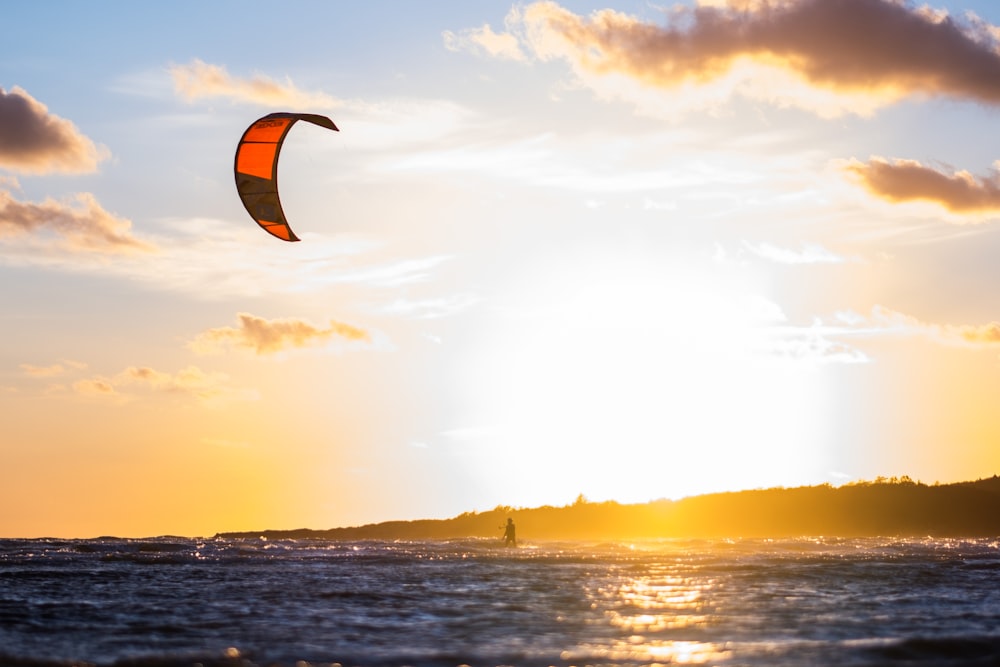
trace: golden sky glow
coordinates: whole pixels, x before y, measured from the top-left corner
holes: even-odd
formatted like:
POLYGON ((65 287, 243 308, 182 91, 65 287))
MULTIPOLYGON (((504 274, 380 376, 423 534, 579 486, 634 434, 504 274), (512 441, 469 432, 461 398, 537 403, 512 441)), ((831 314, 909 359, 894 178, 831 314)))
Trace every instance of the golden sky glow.
POLYGON ((179 6, 95 11, 69 2, 57 13, 26 3, 6 10, 7 38, 0 76, 0 314, 5 340, 1 355, 0 536, 207 535, 218 531, 331 526, 450 515, 504 505, 567 504, 578 496, 633 502, 719 491, 903 476, 930 483, 974 479, 999 472, 1000 304, 996 297, 1000 204, 996 141, 1000 103, 1000 10, 992 1, 736 0, 654 6, 645 2, 438 3, 433 7, 288 5, 279 19, 253 5, 210 4, 194 26, 179 6), (301 243, 281 243, 260 230, 239 205, 232 174, 235 145, 247 125, 273 110, 328 114, 342 131, 303 126, 288 135, 279 166, 282 205, 301 243), (261 48, 260 32, 280 34, 280 47, 261 48), (91 47, 96 40, 121 57, 103 58, 91 47))

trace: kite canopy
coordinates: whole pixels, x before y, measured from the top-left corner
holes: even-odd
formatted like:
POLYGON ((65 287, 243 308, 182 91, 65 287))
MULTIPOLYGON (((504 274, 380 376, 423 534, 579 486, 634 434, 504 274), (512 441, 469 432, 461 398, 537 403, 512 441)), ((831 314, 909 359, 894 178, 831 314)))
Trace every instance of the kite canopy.
POLYGON ((262 117, 249 126, 243 135, 237 147, 234 166, 236 185, 243 204, 250 215, 263 229, 278 238, 287 241, 299 241, 298 237, 293 233, 282 210, 277 187, 277 167, 280 150, 287 133, 296 122, 302 120, 335 131, 340 131, 327 116, 312 114, 278 112, 262 117))

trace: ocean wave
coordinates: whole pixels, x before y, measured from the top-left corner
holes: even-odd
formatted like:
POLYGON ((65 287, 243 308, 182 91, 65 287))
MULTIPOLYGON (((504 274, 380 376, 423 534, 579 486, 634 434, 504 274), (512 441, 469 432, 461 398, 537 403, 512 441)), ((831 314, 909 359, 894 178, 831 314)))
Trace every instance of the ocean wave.
POLYGON ((160 538, 145 540, 0 540, 0 667, 165 667, 182 666, 255 667, 329 665, 444 667, 462 664, 540 665, 696 663, 781 667, 796 665, 1000 665, 1000 611, 994 594, 1000 554, 995 540, 852 539, 750 540, 679 540, 626 543, 536 542, 511 550, 485 540, 374 541, 160 538))

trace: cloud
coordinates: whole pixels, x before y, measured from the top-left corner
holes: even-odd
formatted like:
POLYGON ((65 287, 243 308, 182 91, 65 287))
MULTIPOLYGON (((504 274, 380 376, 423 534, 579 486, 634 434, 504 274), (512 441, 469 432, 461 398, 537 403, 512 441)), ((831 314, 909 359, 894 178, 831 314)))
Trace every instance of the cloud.
POLYGON ((831 339, 837 333, 818 326, 812 327, 789 327, 780 329, 767 341, 766 354, 773 360, 812 367, 836 364, 862 364, 870 362, 870 358, 862 351, 843 342, 831 339))
POLYGON ((417 319, 432 319, 449 316, 455 313, 468 308, 480 302, 481 298, 471 293, 462 293, 449 296, 419 300, 412 300, 404 297, 386 305, 381 311, 388 314, 417 319))
POLYGON ((7 192, 0 190, 0 238, 40 234, 47 231, 54 232, 63 246, 71 250, 88 253, 126 254, 152 251, 155 247, 134 237, 131 232, 131 221, 117 217, 103 209, 92 194, 86 193, 76 194, 75 205, 62 203, 49 199, 39 204, 18 201, 7 192))
MULTIPOLYGON (((513 10, 506 22, 525 50, 541 60, 563 59, 569 63, 581 82, 605 94, 621 96, 608 86, 617 79, 638 83, 648 91, 687 88, 691 94, 714 85, 724 88, 701 99, 706 105, 736 92, 779 104, 805 107, 825 116, 866 112, 908 95, 944 96, 1000 105, 1000 52, 997 28, 971 16, 961 23, 948 15, 894 0, 735 0, 668 9, 666 25, 658 25, 608 8, 583 17, 553 2, 538 2, 513 10)), ((465 43, 482 47, 486 32, 468 32, 465 43)))
POLYGON ((430 277, 432 270, 452 259, 452 255, 437 255, 420 258, 404 259, 381 265, 349 271, 337 277, 336 282, 368 284, 379 287, 394 287, 427 281, 430 277))
POLYGON ((256 391, 234 387, 226 374, 206 371, 194 366, 189 366, 174 373, 163 372, 148 366, 130 366, 112 376, 100 375, 80 377, 89 365, 78 361, 66 360, 45 366, 37 366, 25 363, 20 366, 23 372, 31 378, 46 379, 65 376, 72 385, 54 384, 47 387, 46 393, 52 395, 63 395, 70 389, 78 395, 124 403, 139 398, 142 392, 193 398, 205 404, 219 404, 235 400, 255 400, 259 397, 256 391))
POLYGON ((354 234, 340 231, 328 234, 306 232, 308 243, 297 244, 295 262, 276 261, 272 246, 260 242, 261 231, 253 224, 233 224, 232 220, 200 217, 190 218, 148 218, 142 223, 155 252, 115 256, 115 261, 108 261, 109 254, 75 252, 54 234, 12 236, 16 229, 4 231, 3 208, 0 203, 0 265, 40 267, 79 274, 118 278, 173 293, 186 293, 197 299, 242 298, 281 294, 300 296, 305 293, 316 293, 337 285, 339 294, 353 296, 369 291, 378 292, 376 299, 384 301, 386 292, 435 280, 440 266, 453 256, 400 258, 373 234, 354 234))
POLYGON ((1000 212, 1000 177, 996 174, 978 178, 966 171, 958 171, 952 174, 947 174, 912 160, 890 160, 875 156, 866 163, 855 160, 847 162, 842 168, 872 194, 890 202, 925 201, 937 204, 952 212, 965 214, 969 213, 1000 212))
POLYGON ((21 368, 27 376, 38 378, 48 378, 60 375, 65 372, 65 368, 59 364, 54 364, 47 366, 41 367, 28 364, 21 364, 21 368))
POLYGON ((957 327, 956 331, 963 341, 976 345, 993 345, 1000 344, 1000 322, 992 322, 982 325, 974 326, 968 325, 957 327))
POLYGON ((202 98, 220 97, 263 106, 287 106, 295 108, 326 108, 339 106, 339 101, 323 93, 303 91, 298 88, 289 80, 282 83, 260 74, 244 79, 231 76, 224 67, 206 63, 196 58, 186 65, 175 65, 168 68, 174 83, 175 92, 187 100, 192 101, 202 98))
POLYGON ((766 242, 755 244, 744 242, 743 246, 750 252, 762 258, 776 263, 793 265, 810 264, 844 263, 844 258, 819 245, 809 244, 804 245, 798 250, 780 247, 766 242))
POLYGON ((84 369, 88 366, 82 362, 68 361, 61 363, 57 363, 46 366, 37 366, 25 363, 20 365, 20 367, 26 375, 36 378, 49 378, 62 375, 73 370, 80 370, 84 369))
POLYGON ((39 174, 55 172, 84 173, 95 171, 99 162, 110 155, 106 148, 95 145, 93 141, 81 133, 72 122, 50 113, 46 106, 16 85, 9 92, 0 87, 0 167, 26 173, 39 174))
POLYGON ((1000 321, 977 325, 956 325, 925 322, 915 317, 877 304, 868 318, 853 313, 843 314, 840 318, 851 325, 857 333, 870 335, 887 334, 902 336, 922 336, 936 343, 944 345, 977 348, 991 348, 1000 346, 1000 321))
POLYGON ((757 353, 761 359, 810 366, 833 364, 847 364, 870 363, 867 353, 844 341, 871 338, 921 338, 938 345, 965 348, 972 350, 1000 349, 1000 322, 990 322, 979 325, 961 325, 928 322, 881 305, 875 305, 867 315, 851 311, 838 312, 830 323, 817 319, 811 326, 781 325, 762 330, 758 338, 748 341, 749 348, 757 353))
POLYGON ((456 34, 450 31, 444 31, 443 36, 445 47, 453 51, 471 50, 484 52, 490 56, 502 59, 523 62, 527 60, 527 56, 521 48, 517 37, 509 33, 495 33, 487 23, 480 28, 463 30, 456 34))
POLYGON ((147 391, 152 393, 194 398, 205 404, 218 404, 235 400, 257 400, 257 392, 231 386, 229 378, 225 373, 207 372, 195 366, 189 366, 173 374, 162 372, 146 366, 132 366, 111 377, 97 376, 73 382, 73 390, 78 394, 91 397, 108 398, 124 401, 135 398, 134 390, 147 391))
POLYGON ((103 378, 89 378, 91 379, 79 380, 73 384, 74 390, 78 393, 87 396, 113 396, 117 394, 114 387, 113 383, 103 378))
POLYGON ((211 329, 200 334, 188 345, 198 353, 208 353, 229 347, 236 347, 251 350, 258 355, 266 355, 284 350, 324 345, 332 339, 339 339, 357 343, 370 343, 373 339, 368 332, 347 324, 331 321, 329 327, 321 328, 301 319, 283 318, 269 320, 246 313, 238 313, 238 327, 224 327, 211 329))

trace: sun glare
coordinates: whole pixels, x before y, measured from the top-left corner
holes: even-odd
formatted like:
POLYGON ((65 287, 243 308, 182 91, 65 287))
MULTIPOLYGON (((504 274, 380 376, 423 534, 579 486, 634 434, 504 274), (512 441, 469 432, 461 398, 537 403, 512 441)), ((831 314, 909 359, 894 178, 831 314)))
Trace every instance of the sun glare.
POLYGON ((489 421, 489 430, 509 455, 504 462, 483 461, 489 468, 508 467, 502 478, 540 489, 536 502, 550 502, 584 492, 588 498, 634 502, 720 490, 785 484, 794 479, 815 480, 817 461, 799 454, 803 440, 823 415, 822 387, 816 373, 768 357, 767 337, 782 317, 780 309, 764 297, 753 283, 709 262, 664 264, 640 257, 606 257, 598 253, 540 271, 523 272, 507 303, 473 355, 474 375, 468 381, 478 419, 489 421))

